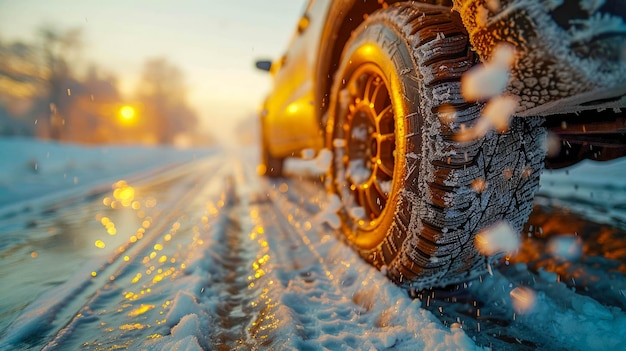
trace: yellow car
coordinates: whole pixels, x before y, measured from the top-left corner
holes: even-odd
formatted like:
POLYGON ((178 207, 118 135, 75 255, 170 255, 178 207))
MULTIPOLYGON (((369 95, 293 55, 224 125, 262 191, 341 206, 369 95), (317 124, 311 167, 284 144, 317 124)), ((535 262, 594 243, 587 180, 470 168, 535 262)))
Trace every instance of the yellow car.
POLYGON ((282 177, 284 159, 299 154, 303 149, 330 150, 334 156, 326 178, 328 190, 342 200, 340 235, 367 261, 381 269, 400 286, 417 289, 454 284, 485 274, 490 263, 499 258, 511 243, 499 243, 498 235, 508 230, 517 236, 528 217, 543 165, 554 168, 568 165, 585 158, 606 160, 626 155, 626 120, 620 109, 626 106, 626 1, 444 0, 421 1, 313 0, 308 3, 286 55, 272 62, 258 61, 257 67, 270 71, 275 86, 264 103, 261 115, 262 172, 271 177, 282 177), (501 73, 473 82, 474 87, 464 93, 465 79, 477 67, 499 69, 501 73), (504 81, 499 93, 487 94, 504 81), (499 54, 497 46, 510 48, 499 54))

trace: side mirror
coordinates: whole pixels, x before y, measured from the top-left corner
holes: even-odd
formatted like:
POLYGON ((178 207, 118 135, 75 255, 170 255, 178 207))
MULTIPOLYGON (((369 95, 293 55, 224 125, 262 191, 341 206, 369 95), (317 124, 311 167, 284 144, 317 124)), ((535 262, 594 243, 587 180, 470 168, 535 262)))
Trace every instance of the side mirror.
POLYGON ((260 60, 255 63, 257 69, 269 72, 271 68, 272 64, 272 62, 267 60, 260 60))

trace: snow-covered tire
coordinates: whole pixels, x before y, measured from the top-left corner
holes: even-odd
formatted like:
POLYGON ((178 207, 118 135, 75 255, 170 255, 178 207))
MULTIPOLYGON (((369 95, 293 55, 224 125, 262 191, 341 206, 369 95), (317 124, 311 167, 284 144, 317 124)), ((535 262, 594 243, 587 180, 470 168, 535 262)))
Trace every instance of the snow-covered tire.
POLYGON ((328 180, 329 189, 340 197, 343 205, 340 211, 342 236, 365 260, 386 271, 391 280, 405 287, 418 289, 435 286, 444 286, 468 280, 485 272, 490 259, 481 255, 475 247, 474 239, 478 231, 505 219, 519 232, 530 213, 534 193, 538 186, 544 157, 542 146, 545 133, 538 118, 514 119, 508 131, 503 133, 489 132, 483 139, 461 144, 453 139, 462 126, 472 126, 480 116, 482 104, 465 102, 460 95, 460 76, 478 61, 468 42, 468 35, 458 15, 449 8, 410 2, 398 4, 374 13, 359 26, 345 46, 332 89, 327 131, 328 147, 333 151, 334 157, 328 180))

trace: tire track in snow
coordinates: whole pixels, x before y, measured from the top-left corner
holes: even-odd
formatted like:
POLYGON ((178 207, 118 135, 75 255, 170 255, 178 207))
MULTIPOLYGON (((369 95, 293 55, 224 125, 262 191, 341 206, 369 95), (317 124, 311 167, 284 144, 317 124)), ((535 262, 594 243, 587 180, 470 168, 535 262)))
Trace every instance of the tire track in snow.
POLYGON ((247 326, 257 313, 256 309, 252 301, 258 294, 254 285, 251 281, 253 276, 261 274, 259 261, 262 257, 263 246, 253 241, 250 237, 250 232, 255 233, 250 217, 249 195, 245 190, 240 167, 236 164, 234 173, 227 183, 226 198, 226 203, 223 209, 221 229, 214 236, 215 244, 211 249, 215 266, 214 273, 208 287, 216 292, 217 300, 215 309, 216 319, 215 331, 211 333, 211 349, 224 350, 230 350, 238 347, 246 350, 250 345, 248 341, 247 326))
MULTIPOLYGON (((79 346, 97 348, 108 343, 117 345, 122 341, 132 344, 136 339, 137 331, 152 327, 152 324, 128 323, 132 318, 126 317, 138 317, 158 306, 160 301, 159 297, 154 298, 151 293, 164 278, 181 269, 174 262, 184 260, 184 255, 179 248, 184 244, 197 242, 196 231, 190 223, 185 225, 185 219, 197 209, 199 197, 212 191, 204 184, 207 176, 202 172, 193 172, 185 175, 172 177, 168 174, 160 181, 149 181, 146 186, 156 193, 165 191, 169 194, 163 198, 164 209, 155 217, 141 239, 136 241, 131 240, 113 252, 106 262, 97 269, 97 275, 88 282, 89 289, 85 291, 73 291, 70 296, 74 299, 85 302, 61 330, 49 341, 44 350, 66 349, 79 346), (104 332, 105 337, 98 337, 94 340, 84 340, 86 336, 92 336, 104 332)), ((218 164, 214 161, 200 164, 195 170, 214 169, 220 175, 218 164)), ((154 324, 158 324, 156 317, 154 324)))
MULTIPOLYGON (((262 283, 268 287, 257 304, 265 306, 258 316, 251 324, 250 335, 261 347, 300 350, 342 349, 355 350, 365 349, 424 350, 443 348, 450 350, 471 350, 477 348, 460 327, 450 329, 444 326, 430 313, 420 308, 420 302, 409 298, 405 291, 395 286, 382 274, 364 262, 344 244, 339 242, 328 228, 312 218, 319 214, 325 203, 325 192, 317 184, 286 179, 274 181, 260 179, 261 194, 255 204, 262 215, 255 220, 262 231, 272 256, 262 283)), ((257 178, 250 176, 249 182, 254 182, 257 178)))

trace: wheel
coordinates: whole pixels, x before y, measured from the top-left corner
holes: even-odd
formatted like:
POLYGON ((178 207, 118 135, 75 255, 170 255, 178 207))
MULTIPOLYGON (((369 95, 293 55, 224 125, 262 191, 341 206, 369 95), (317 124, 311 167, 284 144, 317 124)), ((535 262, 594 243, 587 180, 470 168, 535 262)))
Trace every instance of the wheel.
POLYGON ((464 102, 460 94, 460 76, 478 61, 468 43, 468 36, 457 14, 444 7, 403 2, 371 15, 354 33, 344 48, 332 88, 328 122, 326 130, 328 147, 333 151, 333 160, 328 179, 329 191, 339 196, 342 202, 340 235, 367 261, 384 270, 397 284, 416 289, 454 284, 484 273, 491 258, 482 257, 474 245, 474 237, 480 230, 505 219, 519 231, 529 215, 543 160, 542 141, 546 133, 538 119, 515 119, 506 133, 489 132, 485 138, 467 143, 455 142, 454 137, 463 124, 470 126, 479 118, 482 104, 464 102))
POLYGON ((265 176, 273 178, 282 177, 283 175, 283 170, 284 158, 278 158, 271 155, 266 139, 267 137, 263 127, 261 127, 262 131, 261 136, 261 161, 258 169, 258 173, 265 176))
POLYGON ((284 159, 278 158, 273 157, 270 153, 265 143, 262 143, 262 149, 260 171, 261 175, 273 178, 282 177, 283 175, 283 169, 284 159))

